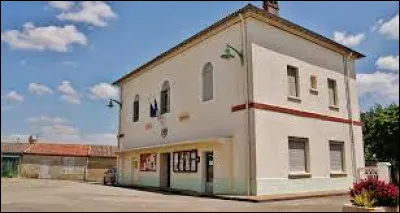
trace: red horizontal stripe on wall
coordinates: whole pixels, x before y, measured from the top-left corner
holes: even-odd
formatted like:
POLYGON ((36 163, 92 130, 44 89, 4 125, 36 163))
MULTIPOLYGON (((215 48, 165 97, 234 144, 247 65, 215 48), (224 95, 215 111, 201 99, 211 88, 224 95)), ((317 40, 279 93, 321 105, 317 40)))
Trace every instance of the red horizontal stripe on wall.
MULTIPOLYGON (((352 122, 348 119, 347 119, 335 117, 325 115, 293 109, 281 107, 266 104, 256 103, 249 103, 249 107, 251 108, 270 111, 275 112, 289 114, 297 116, 311 118, 328 121, 335 122, 345 123, 349 124, 352 122)), ((234 112, 246 109, 246 105, 244 104, 240 104, 242 105, 237 105, 233 107, 232 108, 232 112, 234 112)), ((361 122, 357 121, 353 121, 353 124, 356 125, 361 126, 361 122)))

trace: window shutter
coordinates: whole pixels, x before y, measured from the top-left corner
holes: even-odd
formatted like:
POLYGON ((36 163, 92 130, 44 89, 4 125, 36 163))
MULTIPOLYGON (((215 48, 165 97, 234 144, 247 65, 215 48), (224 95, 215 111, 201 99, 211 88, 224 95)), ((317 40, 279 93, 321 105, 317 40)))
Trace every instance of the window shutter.
POLYGON ((289 153, 290 163, 289 161, 290 167, 290 172, 306 172, 306 155, 305 142, 304 140, 296 139, 290 139, 289 144, 289 153))
POLYGON ((328 83, 329 97, 329 104, 333 106, 337 105, 336 96, 336 87, 335 89, 336 85, 335 82, 332 80, 328 79, 328 83))
POLYGON ((343 171, 343 144, 333 143, 331 143, 330 146, 330 167, 331 171, 343 171))
POLYGON ((289 67, 288 68, 287 72, 288 82, 288 87, 289 95, 292 96, 296 97, 298 96, 297 85, 297 73, 296 69, 289 67))

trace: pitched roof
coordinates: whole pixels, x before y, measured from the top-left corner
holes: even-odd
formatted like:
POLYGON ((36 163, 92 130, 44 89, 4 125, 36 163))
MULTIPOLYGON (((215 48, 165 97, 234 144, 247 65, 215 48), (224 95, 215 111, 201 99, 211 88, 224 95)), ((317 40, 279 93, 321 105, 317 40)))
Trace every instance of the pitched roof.
POLYGON ((115 152, 117 151, 117 147, 115 146, 97 145, 90 145, 89 154, 88 154, 89 156, 98 157, 116 157, 116 156, 115 152))
POLYGON ((33 144, 24 152, 27 154, 41 155, 60 156, 71 156, 84 157, 88 156, 89 147, 88 145, 68 144, 52 144, 36 143, 38 144, 33 144))
POLYGON ((21 154, 28 148, 30 144, 26 143, 3 143, 2 141, 1 146, 1 153, 21 153, 21 154))
POLYGON ((130 72, 117 80, 112 84, 118 85, 126 79, 130 77, 135 73, 143 71, 147 68, 171 54, 179 49, 183 47, 214 29, 215 29, 225 23, 237 16, 240 13, 251 12, 254 14, 260 15, 263 17, 274 21, 289 28, 306 35, 314 39, 331 46, 340 49, 345 52, 354 54, 356 58, 361 58, 366 56, 356 51, 334 41, 321 35, 282 18, 283 17, 273 15, 266 11, 255 6, 249 3, 248 5, 238 10, 223 18, 196 34, 177 45, 159 55, 146 63, 130 72))

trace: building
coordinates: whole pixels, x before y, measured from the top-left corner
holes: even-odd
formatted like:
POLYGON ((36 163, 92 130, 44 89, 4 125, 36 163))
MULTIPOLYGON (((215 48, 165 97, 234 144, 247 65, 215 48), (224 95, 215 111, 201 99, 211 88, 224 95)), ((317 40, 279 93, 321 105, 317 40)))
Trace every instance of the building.
POLYGON ((2 176, 9 177, 19 176, 21 167, 21 160, 23 152, 28 148, 29 144, 23 143, 3 143, 2 141, 1 146, 1 160, 2 176))
POLYGON ((266 1, 262 10, 250 4, 231 14, 117 80, 114 84, 120 86, 121 98, 118 162, 120 184, 171 188, 211 194, 262 195, 317 193, 348 190, 355 178, 356 168, 364 167, 363 145, 356 85, 355 61, 365 56, 357 52, 280 17, 278 3, 274 1, 266 1))
POLYGON ((11 164, 7 162, 13 162, 11 168, 18 171, 18 176, 29 178, 54 179, 75 180, 97 182, 102 182, 106 170, 116 166, 116 156, 114 152, 117 150, 115 146, 90 145, 68 144, 44 143, 38 143, 26 143, 22 144, 12 143, 2 143, 2 167, 11 164))

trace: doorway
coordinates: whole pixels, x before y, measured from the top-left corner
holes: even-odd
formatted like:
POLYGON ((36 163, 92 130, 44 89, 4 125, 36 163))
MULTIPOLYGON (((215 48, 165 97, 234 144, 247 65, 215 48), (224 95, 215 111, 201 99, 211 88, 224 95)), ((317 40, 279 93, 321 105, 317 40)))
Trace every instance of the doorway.
POLYGON ((214 159, 213 152, 206 152, 205 155, 205 193, 208 194, 213 194, 213 189, 214 171, 214 159))
POLYGON ((171 160, 171 154, 169 153, 162 153, 160 156, 160 187, 169 188, 170 186, 170 176, 171 168, 170 164, 171 160))

